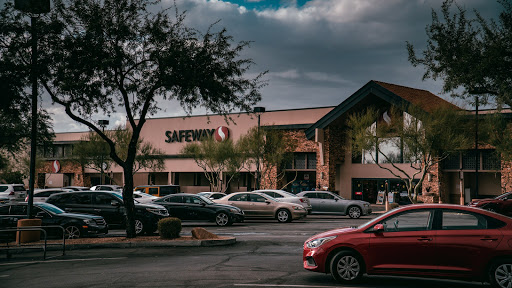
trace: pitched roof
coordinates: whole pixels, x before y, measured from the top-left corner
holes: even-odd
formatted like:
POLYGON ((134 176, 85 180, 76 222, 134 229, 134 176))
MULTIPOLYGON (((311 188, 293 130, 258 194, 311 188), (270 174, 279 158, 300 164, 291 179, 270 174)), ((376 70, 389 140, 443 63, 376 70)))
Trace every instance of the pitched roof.
POLYGON ((437 108, 442 107, 450 107, 457 110, 461 110, 459 107, 445 100, 426 90, 417 89, 378 81, 372 81, 376 83, 381 86, 414 105, 419 107, 427 112, 430 112, 437 108))
POLYGON ((409 103, 422 109, 427 112, 432 112, 435 108, 444 107, 451 107, 457 110, 462 109, 435 95, 428 91, 377 81, 371 80, 319 120, 308 128, 305 132, 308 139, 312 139, 315 135, 315 129, 318 128, 322 129, 326 127, 346 113, 359 105, 367 105, 363 101, 370 96, 377 98, 397 106, 403 105, 404 103, 409 103))

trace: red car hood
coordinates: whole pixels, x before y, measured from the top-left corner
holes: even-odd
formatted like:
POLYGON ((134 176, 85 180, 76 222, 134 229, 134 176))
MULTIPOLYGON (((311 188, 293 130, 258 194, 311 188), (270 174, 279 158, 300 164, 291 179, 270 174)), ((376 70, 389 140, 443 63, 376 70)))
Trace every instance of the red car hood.
POLYGON ((345 227, 347 228, 342 228, 331 230, 317 234, 309 238, 306 242, 311 240, 314 239, 332 236, 335 235, 350 233, 351 232, 357 230, 357 228, 345 227))

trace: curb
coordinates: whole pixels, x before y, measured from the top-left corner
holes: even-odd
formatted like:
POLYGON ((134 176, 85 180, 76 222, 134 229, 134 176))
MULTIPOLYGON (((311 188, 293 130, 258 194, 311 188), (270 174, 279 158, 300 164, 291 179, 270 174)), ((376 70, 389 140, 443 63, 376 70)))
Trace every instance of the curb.
POLYGON ((95 243, 73 244, 66 244, 66 250, 92 249, 99 248, 140 248, 163 247, 206 247, 219 246, 232 245, 236 243, 236 237, 227 237, 224 239, 194 240, 177 240, 147 241, 139 242, 135 241, 131 242, 111 243, 95 243))

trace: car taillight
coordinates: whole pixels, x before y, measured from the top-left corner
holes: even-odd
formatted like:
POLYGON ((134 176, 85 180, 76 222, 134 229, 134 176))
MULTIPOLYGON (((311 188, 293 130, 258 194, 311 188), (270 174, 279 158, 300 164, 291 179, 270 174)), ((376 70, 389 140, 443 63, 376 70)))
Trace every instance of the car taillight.
POLYGON ((13 196, 14 195, 14 191, 11 191, 9 194, 9 196, 13 196))
POLYGON ((300 202, 305 202, 305 199, 300 198, 300 200, 299 198, 300 202))
POLYGON ((26 202, 28 202, 28 196, 26 196, 25 201, 26 202))

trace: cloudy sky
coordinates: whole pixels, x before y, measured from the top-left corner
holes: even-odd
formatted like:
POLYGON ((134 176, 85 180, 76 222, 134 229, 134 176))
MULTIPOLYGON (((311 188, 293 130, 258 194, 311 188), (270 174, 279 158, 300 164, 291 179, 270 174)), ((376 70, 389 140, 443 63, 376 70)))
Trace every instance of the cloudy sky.
MULTIPOLYGON (((179 10, 187 10, 187 24, 203 31, 212 23, 218 20, 217 28, 227 27, 228 32, 238 41, 247 40, 254 41, 243 56, 252 58, 256 64, 251 72, 253 76, 262 71, 268 70, 268 86, 262 89, 263 98, 260 104, 268 110, 331 106, 337 105, 369 81, 376 80, 428 90, 450 101, 449 95, 441 95, 441 82, 422 81, 423 67, 414 68, 407 60, 406 41, 412 42, 420 52, 426 42, 425 26, 431 23, 431 10, 439 11, 443 0, 222 0, 176 0, 179 10)), ((486 18, 496 18, 502 6, 494 0, 457 0, 457 3, 469 10, 477 9, 486 18)), ((69 120, 60 107, 50 107, 46 100, 44 104, 54 115, 56 132, 87 130, 69 120)), ((153 117, 183 116, 183 110, 169 106, 153 117)), ((124 123, 124 115, 112 115, 111 124, 124 123)), ((162 6, 168 7, 174 0, 162 0, 162 6)), ((199 109, 196 114, 204 114, 199 109)))

